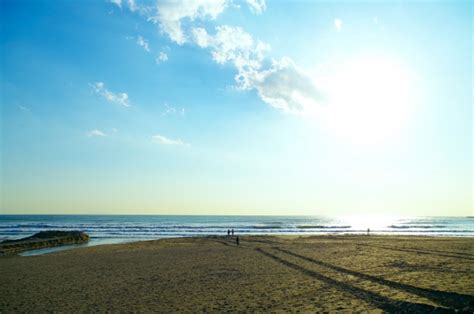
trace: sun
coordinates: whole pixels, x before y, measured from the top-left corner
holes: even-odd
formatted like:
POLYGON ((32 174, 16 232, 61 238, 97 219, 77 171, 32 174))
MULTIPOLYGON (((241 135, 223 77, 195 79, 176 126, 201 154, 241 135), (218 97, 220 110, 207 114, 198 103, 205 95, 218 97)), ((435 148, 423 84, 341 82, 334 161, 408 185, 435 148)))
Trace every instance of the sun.
POLYGON ((369 145, 382 143, 396 137, 407 124, 412 115, 415 104, 413 85, 413 75, 400 63, 388 58, 372 57, 352 60, 337 67, 333 76, 328 79, 328 88, 327 105, 321 114, 323 123, 331 133, 354 144, 369 145))

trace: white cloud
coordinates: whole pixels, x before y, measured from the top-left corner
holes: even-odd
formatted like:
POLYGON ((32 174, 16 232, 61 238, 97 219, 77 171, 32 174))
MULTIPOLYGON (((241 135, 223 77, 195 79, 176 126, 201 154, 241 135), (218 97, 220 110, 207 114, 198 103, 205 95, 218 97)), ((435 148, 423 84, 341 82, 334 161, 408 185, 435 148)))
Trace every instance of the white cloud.
POLYGON ((258 50, 251 35, 247 33, 241 28, 224 25, 216 28, 217 31, 211 43, 212 54, 213 60, 220 64, 223 64, 229 61, 233 63, 238 67, 242 67, 246 65, 254 67, 259 67, 260 65, 261 58, 256 54, 258 50))
POLYGON ((100 130, 96 129, 92 130, 91 130, 87 132, 86 131, 86 136, 89 137, 105 137, 106 135, 105 133, 100 130))
POLYGON ((254 14, 259 15, 263 13, 266 9, 266 5, 265 0, 246 0, 247 3, 251 12, 254 14))
POLYGON ((120 7, 121 9, 122 5, 122 1, 120 0, 109 0, 110 2, 111 3, 112 3, 120 7))
POLYGON ((177 139, 171 139, 166 137, 162 135, 157 134, 152 136, 152 141, 160 144, 167 145, 190 146, 189 145, 189 144, 182 141, 183 140, 177 139))
POLYGON ((144 50, 148 52, 150 52, 149 44, 148 43, 146 39, 139 35, 136 42, 139 46, 143 47, 144 50))
POLYGON ((213 20, 225 10, 226 0, 196 0, 190 1, 168 0, 157 3, 157 14, 149 19, 159 24, 161 30, 169 36, 171 40, 180 45, 184 44, 187 40, 186 36, 182 28, 182 19, 188 19, 191 21, 198 19, 204 20, 206 19, 213 20))
POLYGON ((228 62, 234 65, 237 71, 235 79, 239 88, 250 90, 255 89, 262 100, 271 106, 284 112, 298 114, 317 110, 324 100, 324 98, 318 88, 313 77, 300 68, 289 58, 283 58, 279 61, 274 61, 270 67, 264 69, 263 62, 266 53, 271 49, 269 45, 260 41, 256 41, 240 27, 218 26, 214 36, 208 34, 204 28, 196 28, 192 30, 193 38, 197 45, 210 50, 213 59, 216 63, 223 64, 228 62))
POLYGON ((128 0, 127 3, 128 1, 128 6, 130 10, 130 11, 135 12, 139 8, 136 3, 135 0, 128 0))
POLYGON ((193 28, 192 32, 194 42, 202 48, 210 49, 213 60, 220 65, 229 62, 235 66, 238 72, 235 78, 241 88, 249 88, 247 80, 249 73, 252 73, 261 68, 265 53, 270 50, 270 45, 260 41, 255 41, 249 33, 245 32, 242 28, 224 25, 216 27, 216 32, 214 36, 208 34, 206 30, 202 28, 193 28))
POLYGON ((103 97, 108 101, 114 103, 127 107, 131 106, 130 105, 129 99, 127 94, 125 93, 114 93, 108 90, 103 82, 97 82, 90 84, 92 88, 93 88, 95 92, 103 97))
POLYGON ((314 78, 296 65, 290 58, 283 58, 279 61, 274 61, 270 69, 258 72, 248 81, 251 83, 250 88, 255 88, 262 100, 271 106, 284 112, 296 114, 313 112, 317 111, 324 101, 324 97, 317 85, 314 78))
POLYGON ((334 21, 334 25, 337 31, 341 31, 342 29, 343 21, 341 19, 337 18, 335 18, 334 21))
POLYGON ((155 60, 157 64, 159 64, 167 61, 168 60, 168 56, 165 52, 161 51, 160 52, 158 56, 157 56, 155 60))
POLYGON ((193 28, 192 30, 193 40, 199 47, 203 48, 207 48, 212 40, 212 38, 207 32, 204 28, 193 28))
MULTIPOLYGON (((211 33, 199 23, 192 23, 198 20, 214 20, 222 13, 226 6, 233 6, 232 1, 220 0, 202 0, 188 1, 166 0, 157 3, 154 16, 147 15, 148 20, 158 23, 162 32, 179 45, 186 43, 194 43, 201 48, 209 51, 214 62, 222 65, 231 64, 236 70, 235 80, 237 88, 247 90, 256 90, 260 98, 266 103, 276 109, 289 113, 303 113, 317 111, 324 99, 312 76, 298 66, 289 58, 285 57, 268 65, 264 62, 270 49, 270 45, 254 38, 240 27, 225 25, 217 26, 211 33)), ((253 13, 260 14, 267 8, 264 0, 246 0, 253 13)), ((336 18, 333 23, 339 32, 342 28, 342 19, 336 18)), ((156 59, 157 63, 163 62, 160 57, 161 53, 156 59)), ((167 59, 167 55, 163 54, 163 59, 167 59)))

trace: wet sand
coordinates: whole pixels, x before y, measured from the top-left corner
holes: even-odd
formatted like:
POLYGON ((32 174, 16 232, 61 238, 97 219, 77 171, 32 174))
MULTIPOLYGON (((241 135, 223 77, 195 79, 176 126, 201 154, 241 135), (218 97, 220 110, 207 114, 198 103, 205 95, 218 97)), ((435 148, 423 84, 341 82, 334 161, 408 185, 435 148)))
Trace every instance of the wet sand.
POLYGON ((234 238, 223 237, 172 239, 82 248, 39 256, 21 257, 0 257, 0 312, 33 312, 56 311, 67 312, 88 311, 141 311, 145 312, 196 311, 220 312, 225 311, 273 311, 277 312, 300 311, 386 311, 390 312, 409 311, 474 311, 474 238, 397 237, 393 236, 344 236, 282 237, 240 237, 240 245, 236 246, 234 238))

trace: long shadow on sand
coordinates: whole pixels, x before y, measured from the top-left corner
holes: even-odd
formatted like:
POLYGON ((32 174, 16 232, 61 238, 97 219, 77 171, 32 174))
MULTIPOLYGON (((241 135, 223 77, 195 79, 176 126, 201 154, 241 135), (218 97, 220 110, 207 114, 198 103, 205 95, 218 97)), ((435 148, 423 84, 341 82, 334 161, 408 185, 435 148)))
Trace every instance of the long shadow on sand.
POLYGON ((463 256, 455 255, 454 254, 465 254, 461 253, 448 254, 440 253, 436 253, 432 251, 423 250, 419 250, 406 248, 398 248, 386 246, 370 244, 366 244, 358 243, 358 245, 370 247, 375 247, 390 250, 404 252, 414 253, 421 254, 438 256, 443 257, 447 257, 460 259, 464 259, 472 261, 474 261, 474 257, 463 256))
POLYGON ((472 312, 474 309, 474 296, 465 295, 452 292, 446 292, 423 288, 392 281, 378 277, 358 272, 324 262, 316 259, 301 255, 285 249, 274 247, 277 250, 287 254, 307 261, 325 267, 370 281, 391 287, 429 299, 441 305, 460 311, 467 311, 472 312))
POLYGON ((257 247, 256 251, 288 267, 299 271, 307 275, 332 286, 372 304, 378 308, 390 313, 413 312, 427 312, 450 313, 455 311, 434 307, 430 305, 414 303, 402 301, 397 301, 383 296, 376 293, 359 288, 333 279, 325 276, 317 272, 310 270, 279 257, 261 249, 257 247))

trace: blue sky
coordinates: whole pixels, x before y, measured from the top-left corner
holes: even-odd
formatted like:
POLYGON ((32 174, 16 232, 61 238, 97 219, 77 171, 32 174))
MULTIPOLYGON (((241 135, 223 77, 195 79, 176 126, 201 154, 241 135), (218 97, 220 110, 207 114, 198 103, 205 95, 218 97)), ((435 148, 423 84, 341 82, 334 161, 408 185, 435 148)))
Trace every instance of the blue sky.
POLYGON ((1 23, 1 210, 5 213, 189 214, 272 214, 333 215, 374 212, 398 215, 473 215, 472 96, 472 4, 468 2, 409 2, 223 1, 39 1, 1 1, 1 23))

